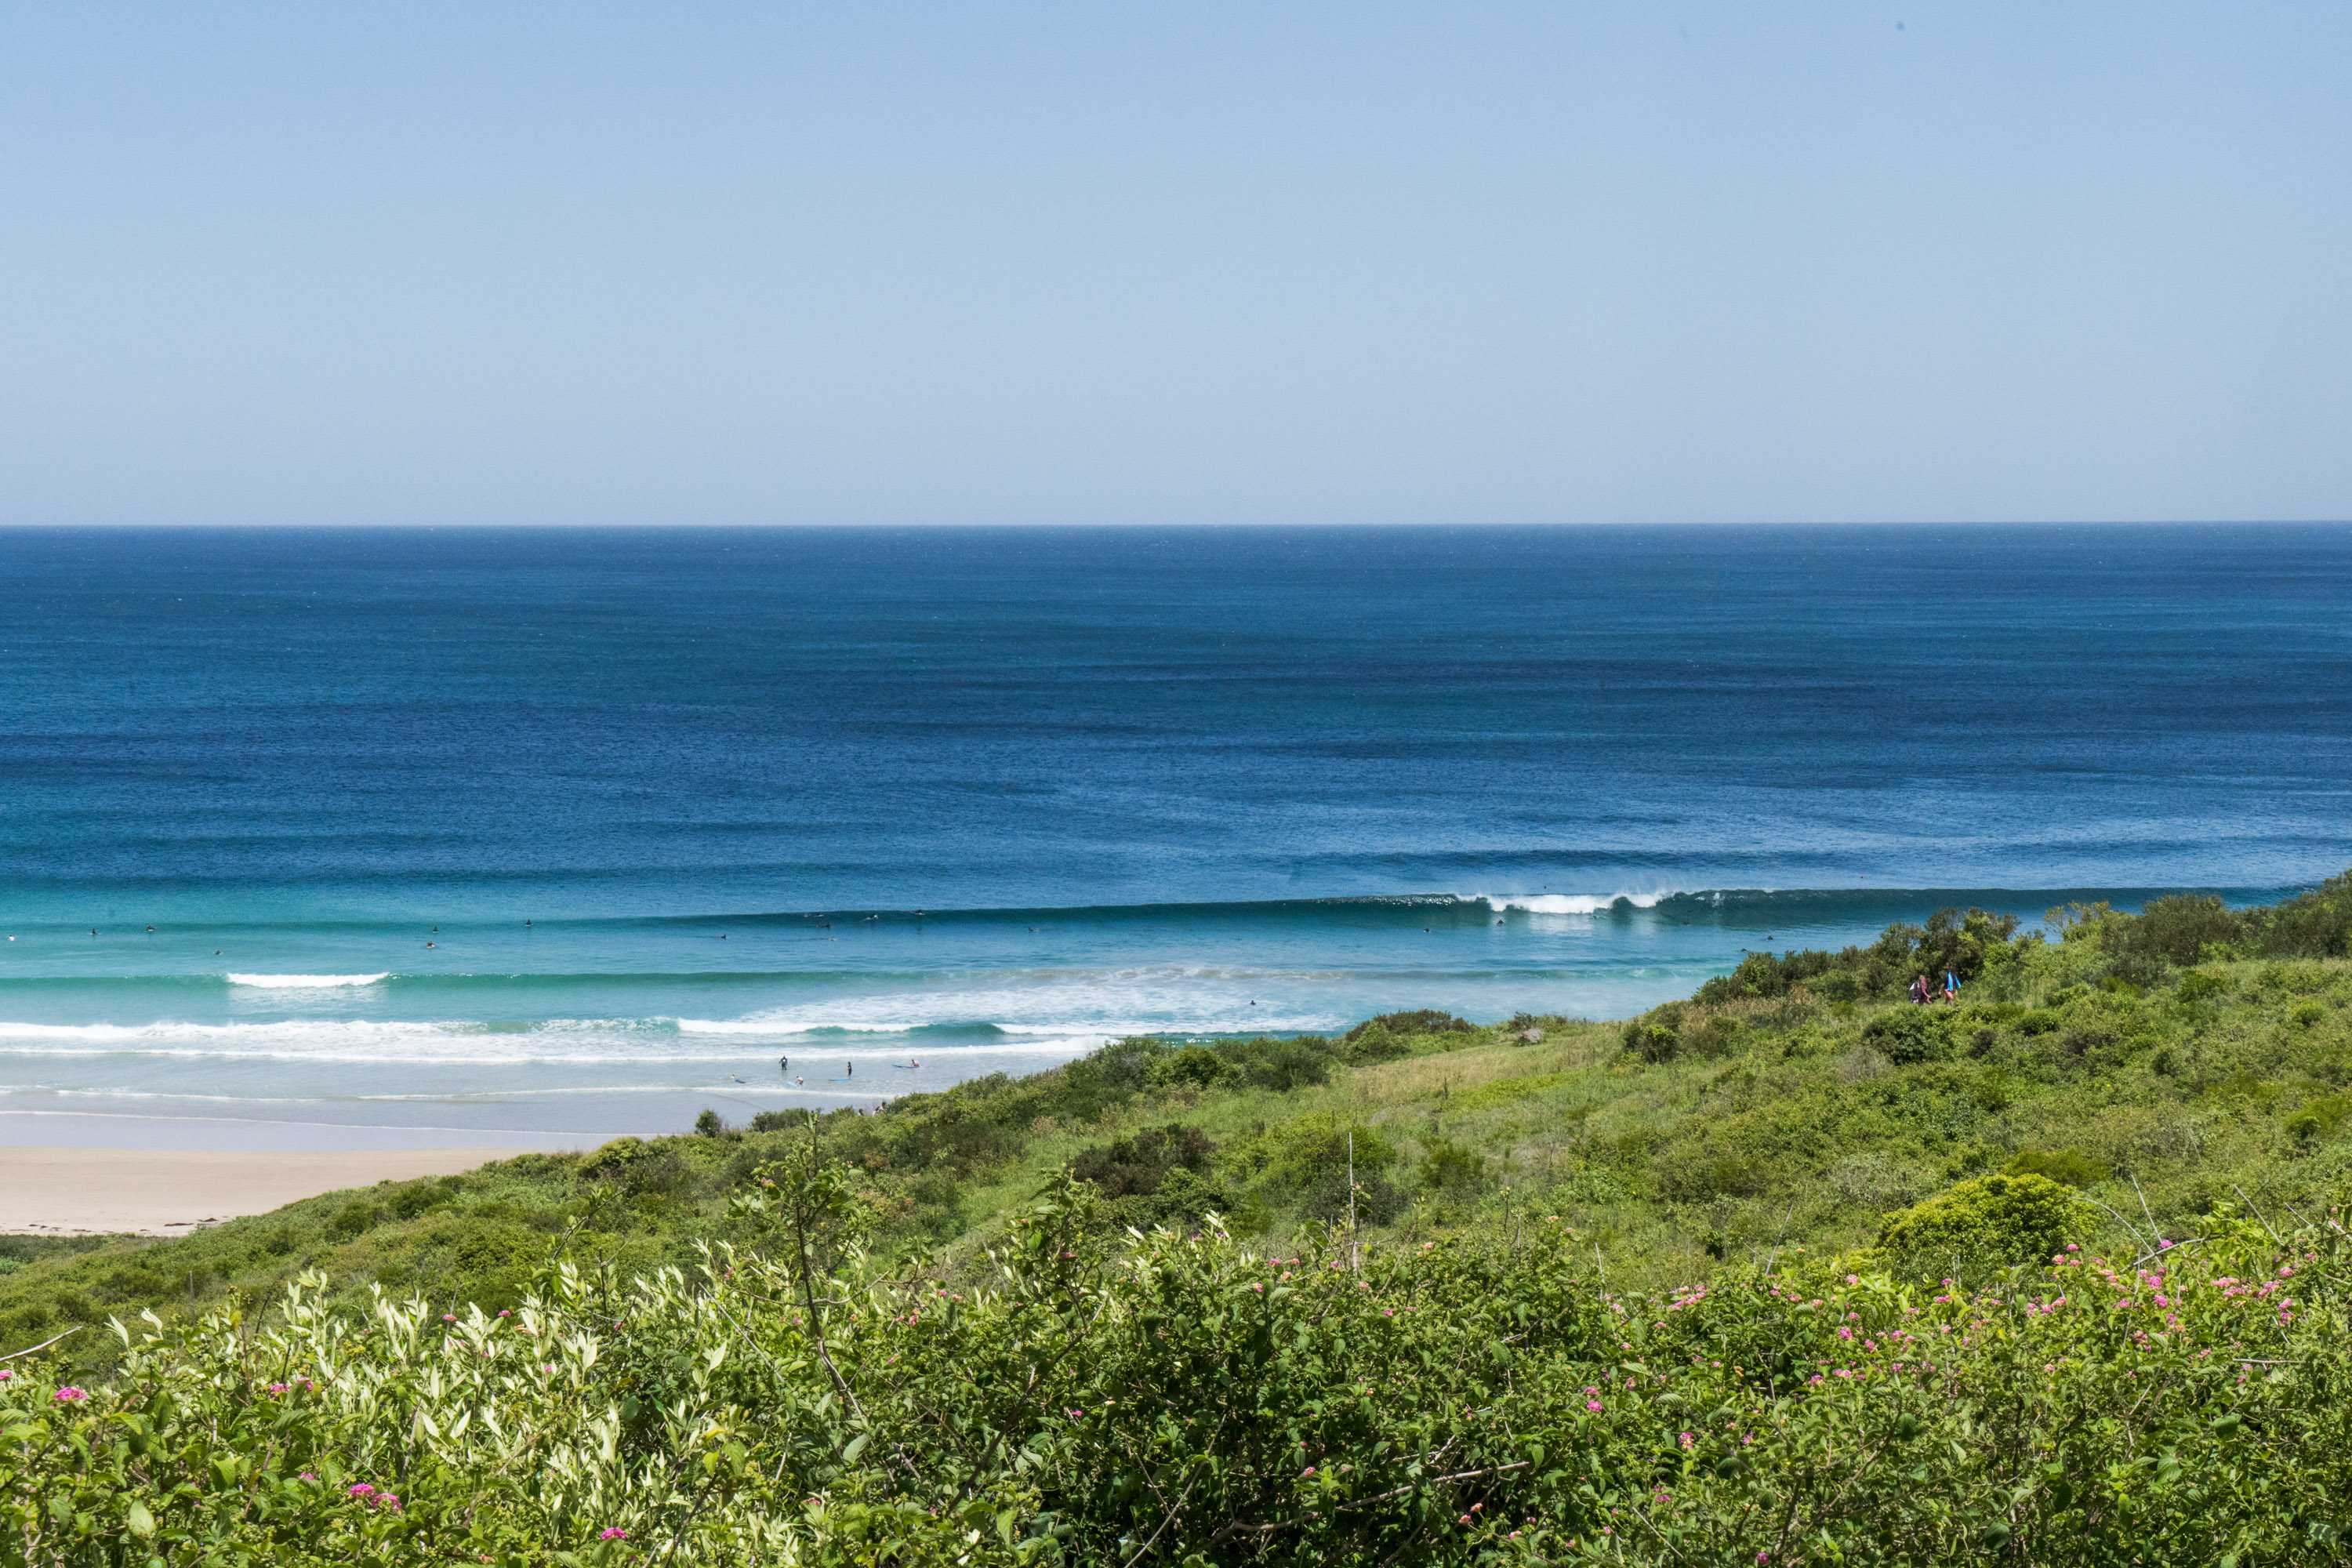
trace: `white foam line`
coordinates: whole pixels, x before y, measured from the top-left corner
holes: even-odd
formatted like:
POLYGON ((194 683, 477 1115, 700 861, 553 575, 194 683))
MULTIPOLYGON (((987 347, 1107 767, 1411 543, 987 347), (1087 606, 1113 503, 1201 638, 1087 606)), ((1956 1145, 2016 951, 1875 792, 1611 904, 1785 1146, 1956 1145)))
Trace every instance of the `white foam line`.
MULTIPOLYGON (((142 1046, 37 1047, 0 1044, 0 1058, 131 1058, 178 1061, 266 1061, 341 1063, 417 1067, 558 1064, 594 1065, 754 1064, 773 1061, 771 1052, 615 1051, 592 1052, 384 1054, 347 1049, 313 1051, 207 1048, 195 1047, 142 1046)), ((837 1060, 891 1061, 918 1055, 946 1060, 1080 1055, 1108 1043, 1112 1037, 1088 1035, 1062 1040, 972 1047, 920 1041, 891 1051, 871 1047, 835 1046, 824 1049, 793 1041, 791 1053, 817 1063, 837 1060)))
POLYGON ((390 978, 389 971, 372 973, 355 974, 254 973, 229 973, 225 977, 231 985, 267 989, 315 989, 365 986, 374 984, 390 978))
POLYGON ((1675 889, 1656 889, 1646 891, 1620 890, 1607 895, 1512 894, 1478 893, 1462 895, 1465 902, 1481 902, 1496 910, 1516 910, 1532 915, 1588 916, 1609 911, 1621 903, 1638 910, 1647 910, 1677 894, 1675 889))

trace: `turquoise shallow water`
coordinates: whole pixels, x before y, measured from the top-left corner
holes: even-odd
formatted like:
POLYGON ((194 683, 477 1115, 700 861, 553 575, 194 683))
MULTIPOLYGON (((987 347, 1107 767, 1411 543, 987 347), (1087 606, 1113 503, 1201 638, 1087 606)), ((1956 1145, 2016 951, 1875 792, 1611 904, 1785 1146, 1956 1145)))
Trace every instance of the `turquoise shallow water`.
POLYGON ((1687 989, 1754 947, 1844 942, 1954 900, 2038 912, 2063 899, 2202 886, 2260 898, 2352 865, 2352 529, 1935 530, 0 532, 0 1110, 18 1134, 137 1142, 193 1117, 226 1138, 593 1136, 794 1102, 853 1102, 1063 1059, 1119 1032, 1332 1028, 1390 1006, 1620 1016, 1687 989))

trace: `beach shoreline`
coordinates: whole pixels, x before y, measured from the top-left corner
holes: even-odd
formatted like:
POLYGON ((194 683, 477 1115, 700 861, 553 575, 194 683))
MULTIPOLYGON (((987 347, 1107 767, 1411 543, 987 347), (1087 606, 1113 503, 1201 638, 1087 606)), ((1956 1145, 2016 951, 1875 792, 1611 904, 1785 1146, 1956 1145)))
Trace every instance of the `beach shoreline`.
POLYGON ((529 1151, 513 1147, 287 1149, 128 1149, 79 1146, 0 1144, 0 1233, 39 1236, 132 1235, 160 1237, 184 1236, 206 1226, 268 1211, 323 1194, 418 1177, 457 1173, 529 1151))

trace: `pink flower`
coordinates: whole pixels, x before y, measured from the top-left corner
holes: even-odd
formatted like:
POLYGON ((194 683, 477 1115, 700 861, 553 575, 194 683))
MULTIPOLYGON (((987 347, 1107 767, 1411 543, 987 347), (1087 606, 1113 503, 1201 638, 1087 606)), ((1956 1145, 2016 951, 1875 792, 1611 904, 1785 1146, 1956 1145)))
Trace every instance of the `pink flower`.
POLYGON ((308 1482, 316 1482, 319 1479, 312 1471, 304 1470, 298 1473, 298 1479, 308 1482))
POLYGON ((273 1396, 282 1395, 288 1392, 289 1385, 282 1382, 268 1384, 267 1392, 273 1396))
POLYGON ((88 1399, 87 1391, 76 1385, 64 1385, 58 1389, 53 1397, 57 1402, 73 1403, 88 1399))
POLYGON ((350 1496, 364 1499, 374 1495, 376 1489, 371 1484, 362 1482, 354 1484, 348 1489, 350 1496))
POLYGON ((599 1532, 598 1539, 605 1541, 625 1540, 628 1539, 628 1531, 624 1528, 616 1526, 605 1527, 599 1532))
POLYGON ((1678 1441, 1681 1447, 1686 1450, 1695 1447, 1695 1437, 1693 1433, 1685 1430, 1679 1433, 1678 1441))
POLYGON ((1595 1398, 1594 1400, 1588 1400, 1585 1406, 1588 1412, 1598 1414, 1603 1410, 1603 1405, 1595 1398))

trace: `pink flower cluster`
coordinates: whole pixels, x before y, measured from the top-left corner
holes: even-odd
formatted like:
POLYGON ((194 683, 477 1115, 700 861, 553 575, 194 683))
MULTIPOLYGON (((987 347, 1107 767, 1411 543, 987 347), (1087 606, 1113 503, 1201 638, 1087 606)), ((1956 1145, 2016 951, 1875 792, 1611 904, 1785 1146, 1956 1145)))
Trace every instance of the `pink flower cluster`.
POLYGON ((401 1510, 401 1500, 397 1495, 390 1490, 379 1489, 369 1483, 360 1482, 349 1487, 348 1493, 353 1499, 366 1505, 395 1512, 401 1510))

